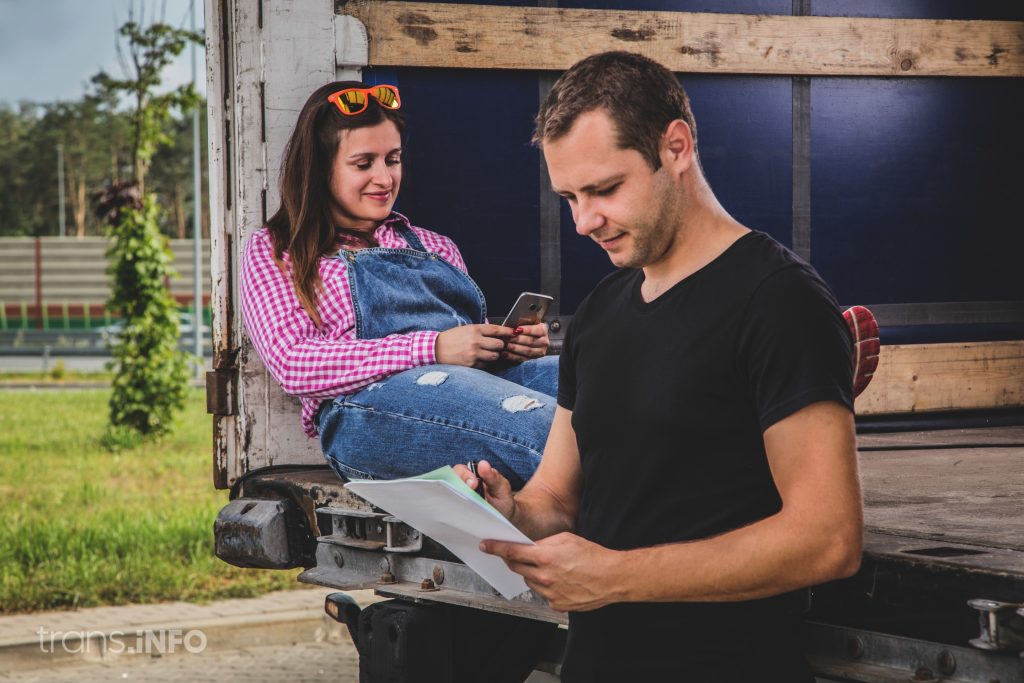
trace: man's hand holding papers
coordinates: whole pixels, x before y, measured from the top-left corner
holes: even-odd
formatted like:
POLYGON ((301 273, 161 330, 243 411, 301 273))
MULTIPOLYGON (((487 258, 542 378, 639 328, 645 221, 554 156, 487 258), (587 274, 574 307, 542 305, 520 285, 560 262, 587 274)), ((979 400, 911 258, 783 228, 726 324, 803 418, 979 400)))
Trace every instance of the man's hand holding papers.
POLYGON ((506 598, 510 599, 529 589, 523 578, 509 569, 503 560, 480 550, 480 542, 489 539, 532 545, 532 541, 512 525, 503 513, 481 498, 451 468, 446 466, 417 477, 394 480, 360 480, 346 483, 347 488, 443 545, 475 571, 506 598))

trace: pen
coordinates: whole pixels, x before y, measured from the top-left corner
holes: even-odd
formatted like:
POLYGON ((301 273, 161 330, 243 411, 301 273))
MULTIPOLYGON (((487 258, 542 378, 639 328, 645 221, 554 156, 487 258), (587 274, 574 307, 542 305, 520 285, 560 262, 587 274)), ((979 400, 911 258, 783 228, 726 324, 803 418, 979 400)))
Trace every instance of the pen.
POLYGON ((477 482, 477 486, 474 488, 474 492, 484 498, 484 486, 482 480, 479 476, 478 471, 478 461, 474 460, 470 460, 467 464, 467 466, 477 482))

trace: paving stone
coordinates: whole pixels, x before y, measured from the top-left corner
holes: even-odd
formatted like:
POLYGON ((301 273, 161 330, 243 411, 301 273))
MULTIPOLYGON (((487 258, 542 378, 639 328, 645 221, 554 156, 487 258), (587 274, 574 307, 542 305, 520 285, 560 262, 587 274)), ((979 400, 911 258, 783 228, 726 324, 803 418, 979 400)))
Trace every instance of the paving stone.
MULTIPOLYGON (((114 680, 111 667, 122 667, 126 674, 138 673, 137 668, 159 660, 164 668, 172 666, 169 662, 183 660, 177 665, 184 666, 198 655, 178 650, 159 659, 123 653, 126 649, 137 646, 139 635, 161 637, 179 635, 198 628, 207 638, 207 647, 202 656, 208 658, 251 644, 257 644, 245 657, 258 655, 268 648, 323 642, 327 645, 350 644, 343 626, 329 619, 323 612, 324 597, 333 590, 323 588, 286 591, 250 599, 237 599, 201 604, 178 602, 155 605, 134 605, 66 610, 0 617, 0 681, 83 680, 70 673, 83 665, 97 671, 98 680, 114 680), (41 649, 39 629, 43 629, 46 646, 41 649), (115 636, 121 648, 112 652, 115 636), (82 634, 93 639, 88 643, 81 641, 82 634), (52 648, 48 648, 50 636, 56 638, 52 648), (65 633, 69 640, 61 642, 65 633)), ((379 599, 371 591, 355 591, 350 594, 363 606, 379 599)), ((316 656, 327 656, 328 649, 316 656)), ((191 675, 177 680, 191 680, 191 675)), ((244 680, 255 681, 250 675, 244 680)))
POLYGON ((308 643, 197 654, 189 654, 121 663, 94 663, 5 675, 0 673, 0 681, 7 683, 116 683, 143 681, 154 683, 178 683, 182 681, 197 683, 268 683, 286 680, 290 683, 358 683, 358 655, 349 640, 329 643, 308 643))

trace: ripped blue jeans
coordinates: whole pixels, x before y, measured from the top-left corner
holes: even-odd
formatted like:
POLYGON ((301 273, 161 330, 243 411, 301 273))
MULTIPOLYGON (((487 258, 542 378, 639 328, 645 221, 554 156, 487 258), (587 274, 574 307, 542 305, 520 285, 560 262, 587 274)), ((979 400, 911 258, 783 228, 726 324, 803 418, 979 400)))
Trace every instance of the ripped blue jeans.
POLYGON ((323 406, 318 418, 321 446, 330 466, 345 479, 391 479, 417 475, 442 466, 485 459, 509 479, 514 489, 521 488, 537 468, 554 415, 557 389, 558 358, 550 356, 488 372, 461 366, 429 365, 400 372, 349 395, 340 396, 323 406))

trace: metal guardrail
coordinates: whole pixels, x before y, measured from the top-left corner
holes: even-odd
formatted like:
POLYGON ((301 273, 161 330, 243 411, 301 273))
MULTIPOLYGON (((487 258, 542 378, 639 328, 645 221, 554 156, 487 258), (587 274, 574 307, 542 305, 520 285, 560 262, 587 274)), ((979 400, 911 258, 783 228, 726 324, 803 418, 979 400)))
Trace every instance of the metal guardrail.
MULTIPOLYGON (((93 301, 105 301, 110 296, 110 278, 106 271, 108 263, 106 254, 111 242, 103 237, 70 238, 48 237, 0 237, 0 301, 11 303, 22 301, 69 301, 75 304, 93 301)), ((179 275, 168 282, 172 294, 191 300, 194 287, 193 279, 193 239, 171 239, 169 245, 174 256, 173 267, 179 275)), ((203 251, 204 290, 210 290, 208 268, 210 263, 209 240, 204 238, 202 247, 203 251)))
MULTIPOLYGON (((110 352, 108 344, 109 336, 98 330, 0 330, 0 356, 109 356, 110 352)), ((192 339, 189 335, 179 338, 179 350, 192 352, 192 339)), ((209 355, 211 351, 208 334, 204 344, 204 355, 209 355)))

